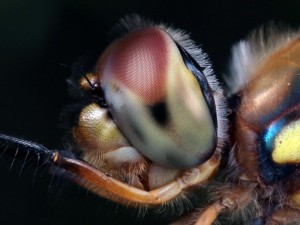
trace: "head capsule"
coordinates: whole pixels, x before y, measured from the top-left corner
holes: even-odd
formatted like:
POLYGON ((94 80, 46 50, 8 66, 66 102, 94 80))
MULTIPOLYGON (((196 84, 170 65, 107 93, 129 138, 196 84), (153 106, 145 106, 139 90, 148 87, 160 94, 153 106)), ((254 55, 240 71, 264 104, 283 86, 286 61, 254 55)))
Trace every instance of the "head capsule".
POLYGON ((235 145, 235 154, 238 164, 243 168, 248 179, 253 180, 258 180, 267 185, 275 183, 297 173, 300 160, 299 147, 300 147, 298 138, 300 133, 300 71, 299 66, 300 60, 300 34, 295 32, 279 32, 273 28, 269 28, 266 32, 266 37, 262 35, 263 31, 253 35, 246 41, 240 42, 234 49, 232 69, 232 77, 236 77, 235 81, 231 85, 231 89, 235 90, 236 94, 240 99, 240 103, 237 110, 233 128, 235 145))
POLYGON ((206 59, 206 55, 194 45, 187 35, 180 31, 171 29, 161 25, 157 26, 147 23, 137 26, 131 27, 132 21, 126 20, 128 30, 124 35, 113 42, 98 59, 92 79, 96 79, 102 92, 113 121, 129 143, 143 155, 160 166, 179 169, 189 168, 201 164, 211 157, 217 148, 222 146, 225 138, 226 122, 224 108, 224 98, 210 67, 206 59))

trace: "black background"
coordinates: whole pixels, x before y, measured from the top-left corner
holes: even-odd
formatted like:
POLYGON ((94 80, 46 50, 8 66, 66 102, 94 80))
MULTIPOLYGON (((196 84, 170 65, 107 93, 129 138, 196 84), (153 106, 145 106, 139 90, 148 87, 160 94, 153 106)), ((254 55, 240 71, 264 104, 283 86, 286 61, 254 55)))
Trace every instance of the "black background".
MULTIPOLYGON (((192 37, 209 55, 216 73, 221 76, 226 70, 232 44, 243 38, 252 30, 269 21, 280 22, 296 27, 300 26, 300 1, 219 1, 141 1, 101 0, 80 1, 54 0, 50 1, 18 0, 1 0, 0 5, 0 132, 37 141, 50 148, 64 148, 65 144, 62 141, 63 131, 59 126, 59 116, 61 111, 68 102, 68 97, 66 80, 70 74, 70 68, 60 64, 70 65, 89 50, 98 49, 103 49, 109 42, 106 35, 108 30, 123 16, 130 13, 137 13, 158 22, 162 21, 190 32, 192 37)), ((55 178, 51 182, 51 176, 46 173, 39 173, 33 182, 34 165, 28 168, 19 177, 20 163, 16 163, 10 170, 11 158, 3 157, 0 161, 0 224, 51 224, 55 225, 66 224, 87 224, 91 225, 110 224, 158 224, 159 218, 163 218, 160 224, 165 224, 168 217, 159 215, 152 217, 138 217, 138 213, 127 210, 94 196, 81 189, 55 178)))

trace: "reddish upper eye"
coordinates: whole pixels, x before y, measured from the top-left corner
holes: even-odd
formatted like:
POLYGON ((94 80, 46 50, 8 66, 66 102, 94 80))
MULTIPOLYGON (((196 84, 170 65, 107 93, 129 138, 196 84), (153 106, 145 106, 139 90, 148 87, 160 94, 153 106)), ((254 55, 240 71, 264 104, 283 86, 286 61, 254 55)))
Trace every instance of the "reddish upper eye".
POLYGON ((126 36, 113 45, 108 54, 102 69, 102 82, 109 80, 113 80, 120 84, 125 85, 130 90, 146 102, 146 103, 153 104, 160 101, 165 96, 168 59, 168 40, 170 37, 159 29, 151 27, 136 31, 126 36))

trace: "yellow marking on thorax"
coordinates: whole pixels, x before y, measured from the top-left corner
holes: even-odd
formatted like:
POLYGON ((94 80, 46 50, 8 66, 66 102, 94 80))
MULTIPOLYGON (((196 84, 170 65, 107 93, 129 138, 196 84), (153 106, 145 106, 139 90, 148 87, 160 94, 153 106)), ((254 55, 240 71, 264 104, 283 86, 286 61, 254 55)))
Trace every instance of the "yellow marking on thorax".
POLYGON ((274 162, 281 164, 290 163, 295 164, 300 162, 300 121, 294 121, 296 122, 292 122, 282 129, 282 130, 278 135, 275 140, 274 150, 273 150, 272 154, 272 158, 274 162))

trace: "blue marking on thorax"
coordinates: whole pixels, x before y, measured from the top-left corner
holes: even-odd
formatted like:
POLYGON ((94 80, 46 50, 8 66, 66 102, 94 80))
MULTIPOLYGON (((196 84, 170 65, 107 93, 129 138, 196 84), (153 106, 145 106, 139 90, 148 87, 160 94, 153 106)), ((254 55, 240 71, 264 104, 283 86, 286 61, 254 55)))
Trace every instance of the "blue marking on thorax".
POLYGON ((281 131, 285 124, 285 119, 282 119, 270 125, 263 134, 262 136, 263 138, 265 149, 266 150, 271 153, 272 153, 274 146, 274 141, 279 132, 281 131))
POLYGON ((262 117, 260 122, 263 124, 268 125, 265 129, 260 135, 258 139, 258 160, 259 164, 260 174, 263 179, 267 184, 271 184, 278 181, 283 179, 294 172, 296 166, 287 164, 282 165, 274 162, 272 158, 272 152, 274 149, 274 143, 277 136, 280 132, 286 125, 292 121, 299 119, 300 115, 299 110, 293 110, 287 114, 279 118, 283 113, 288 111, 300 103, 300 70, 295 72, 294 82, 290 84, 289 88, 289 92, 285 96, 281 96, 280 101, 277 106, 269 115, 262 117))
POLYGON ((276 137, 283 128, 288 122, 288 118, 286 117, 272 123, 261 135, 261 139, 259 140, 258 155, 259 166, 260 170, 260 174, 263 179, 267 184, 271 184, 284 178, 291 174, 295 170, 295 166, 291 165, 282 165, 275 163, 272 159, 272 152, 274 148, 274 142, 276 137))

